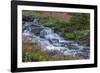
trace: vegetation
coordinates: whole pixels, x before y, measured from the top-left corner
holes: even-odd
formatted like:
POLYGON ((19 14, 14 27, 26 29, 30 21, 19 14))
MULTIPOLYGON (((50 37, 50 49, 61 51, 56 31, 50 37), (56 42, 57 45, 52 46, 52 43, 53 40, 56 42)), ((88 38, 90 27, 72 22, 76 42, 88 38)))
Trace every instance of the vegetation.
MULTIPOLYGON (((55 30, 55 32, 62 36, 66 39, 77 41, 85 42, 87 46, 88 45, 89 47, 90 43, 90 30, 89 32, 90 28, 90 15, 87 13, 68 13, 66 14, 64 19, 60 18, 62 17, 57 17, 57 16, 56 12, 55 15, 52 15, 52 13, 48 12, 50 14, 46 15, 45 16, 44 12, 34 11, 25 11, 25 9, 22 13, 23 16, 35 16, 40 18, 40 21, 42 25, 49 27, 55 30), (67 16, 67 14, 71 16, 69 17, 67 18, 69 19, 66 18, 67 16)), ((43 61, 58 60, 67 60, 76 59, 80 59, 80 57, 66 56, 62 55, 62 54, 58 56, 57 54, 57 56, 55 55, 53 56, 49 55, 46 53, 40 50, 41 48, 37 45, 35 44, 23 43, 23 62, 39 61, 43 61)))
POLYGON ((36 61, 43 61, 48 60, 48 59, 40 49, 41 48, 37 45, 33 43, 23 43, 23 62, 27 62, 36 61))

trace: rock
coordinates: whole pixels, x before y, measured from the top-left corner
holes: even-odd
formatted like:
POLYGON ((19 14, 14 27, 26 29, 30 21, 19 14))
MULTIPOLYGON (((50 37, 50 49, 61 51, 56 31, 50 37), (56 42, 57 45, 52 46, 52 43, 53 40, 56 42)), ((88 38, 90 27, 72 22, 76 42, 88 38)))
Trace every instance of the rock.
POLYGON ((27 22, 31 22, 33 20, 32 17, 26 16, 22 16, 22 20, 27 22))
POLYGON ((39 22, 39 18, 34 16, 22 16, 22 21, 29 22, 33 22, 36 18, 39 22))
POLYGON ((53 56, 57 54, 59 52, 56 50, 48 50, 44 51, 45 54, 49 56, 53 56))
POLYGON ((58 53, 53 56, 51 57, 55 60, 64 60, 64 54, 62 53, 58 53))
POLYGON ((22 41, 25 43, 33 43, 32 40, 32 38, 25 36, 23 36, 22 41))

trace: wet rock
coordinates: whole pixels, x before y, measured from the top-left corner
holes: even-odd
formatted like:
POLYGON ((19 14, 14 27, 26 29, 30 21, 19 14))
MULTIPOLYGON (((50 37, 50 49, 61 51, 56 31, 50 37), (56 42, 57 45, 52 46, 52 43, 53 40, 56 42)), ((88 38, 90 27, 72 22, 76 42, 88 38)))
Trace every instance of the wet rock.
POLYGON ((22 20, 28 22, 34 21, 33 20, 33 18, 28 16, 22 16, 22 20))

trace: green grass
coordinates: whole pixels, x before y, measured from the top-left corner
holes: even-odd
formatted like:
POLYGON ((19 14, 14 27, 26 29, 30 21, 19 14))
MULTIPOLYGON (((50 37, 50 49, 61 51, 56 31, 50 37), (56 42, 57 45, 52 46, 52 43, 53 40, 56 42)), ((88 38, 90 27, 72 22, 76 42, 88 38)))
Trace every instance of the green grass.
POLYGON ((72 40, 78 40, 82 38, 83 38, 85 33, 89 31, 83 30, 85 31, 78 31, 70 32, 66 32, 64 33, 64 37, 69 39, 72 40))

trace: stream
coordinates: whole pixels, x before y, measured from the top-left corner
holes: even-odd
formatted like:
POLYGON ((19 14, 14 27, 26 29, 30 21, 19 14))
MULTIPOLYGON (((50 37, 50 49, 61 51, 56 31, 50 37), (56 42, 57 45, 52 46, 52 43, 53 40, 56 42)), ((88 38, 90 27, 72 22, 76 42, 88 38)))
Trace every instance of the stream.
POLYGON ((22 22, 22 37, 26 37, 32 41, 33 43, 37 43, 37 46, 38 44, 41 48, 41 49, 45 51, 46 50, 54 51, 56 50, 61 52, 65 55, 69 55, 76 56, 76 55, 81 56, 85 59, 88 59, 90 55, 90 47, 82 45, 83 44, 78 44, 77 42, 70 40, 66 40, 58 34, 57 33, 56 34, 54 30, 48 27, 43 26, 39 21, 39 18, 37 17, 33 17, 29 18, 27 17, 23 17, 22 22))

